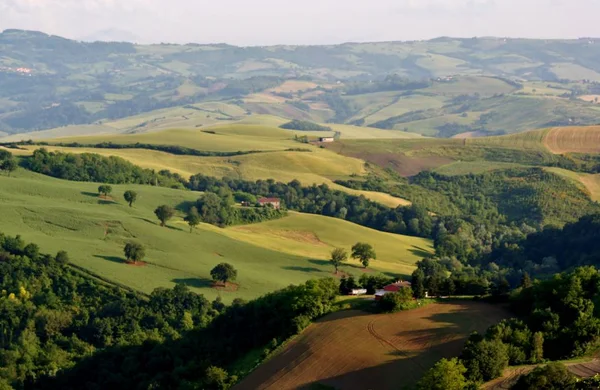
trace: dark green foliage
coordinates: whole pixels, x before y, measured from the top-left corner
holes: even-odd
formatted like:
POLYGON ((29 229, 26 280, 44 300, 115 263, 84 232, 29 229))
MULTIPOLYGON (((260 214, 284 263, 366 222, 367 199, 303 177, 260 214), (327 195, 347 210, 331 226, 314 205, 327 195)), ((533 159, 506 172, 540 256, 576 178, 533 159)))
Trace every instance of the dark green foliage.
MULTIPOLYGON (((199 174, 191 177, 189 188, 198 191, 217 193, 230 192, 242 192, 259 196, 280 198, 287 209, 295 210, 307 213, 324 215, 344 219, 365 226, 384 231, 427 237, 432 234, 434 218, 428 213, 426 209, 417 205, 392 209, 367 199, 363 196, 350 195, 344 192, 330 189, 327 185, 313 185, 309 187, 303 187, 299 181, 295 180, 286 184, 269 180, 259 180, 255 182, 226 178, 219 179, 199 174), (410 220, 418 220, 416 230, 407 229, 406 226, 410 220)), ((202 215, 201 207, 199 209, 202 215)))
POLYGON ((105 196, 106 198, 111 192, 112 194, 112 187, 109 185, 100 185, 98 188, 98 193, 105 196))
MULTIPOLYGON (((129 345, 138 345, 146 340, 152 343, 179 338, 184 329, 181 319, 187 312, 196 326, 204 326, 216 315, 205 298, 190 292, 181 285, 172 290, 158 289, 148 298, 106 285, 92 278, 87 277, 65 265, 68 261, 66 252, 61 251, 55 257, 40 253, 34 244, 26 244, 18 237, 0 235, 0 366, 0 383, 13 385, 15 389, 39 387, 34 382, 56 374, 57 370, 66 369, 93 355, 96 351, 117 346, 125 351, 129 345)), ((88 380, 82 377, 78 383, 70 383, 74 387, 80 387, 88 380)))
POLYGON ((421 268, 417 268, 412 274, 411 289, 412 287, 414 298, 421 299, 425 297, 425 274, 421 268))
POLYGON ((415 307, 417 303, 413 298, 413 293, 410 287, 403 287, 397 292, 389 293, 382 296, 380 300, 376 302, 378 307, 382 312, 396 312, 410 309, 415 307))
POLYGON ((550 364, 536 368, 531 372, 529 374, 523 375, 511 389, 516 390, 574 390, 582 388, 577 385, 577 377, 568 371, 566 366, 561 363, 550 363, 550 364))
POLYGON ((337 275, 338 269, 348 257, 348 254, 345 249, 341 248, 335 248, 331 253, 330 261, 335 268, 335 271, 337 275))
POLYGON ((362 274, 359 280, 359 284, 364 288, 367 289, 367 294, 374 294, 378 288, 380 289, 389 284, 394 282, 396 280, 382 274, 378 275, 374 275, 362 274))
POLYGON ((234 281, 237 277, 237 271, 231 264, 225 263, 220 263, 211 270, 210 274, 214 281, 225 283, 225 284, 230 281, 234 281))
POLYGON ((488 381, 501 375, 503 371, 509 364, 508 346, 503 343, 499 340, 486 340, 488 339, 479 340, 477 335, 470 337, 465 346, 462 353, 461 358, 467 370, 467 376, 470 380, 477 381, 488 381))
POLYGON ((320 125, 316 123, 304 120, 297 120, 295 119, 279 126, 280 128, 285 129, 305 131, 333 131, 330 127, 320 125))
POLYGON ((170 206, 166 205, 162 205, 158 207, 157 207, 154 212, 156 216, 159 220, 162 227, 166 227, 166 222, 173 218, 175 214, 175 209, 170 206))
POLYGON ((200 224, 201 220, 200 214, 199 213, 197 207, 193 206, 192 206, 189 211, 186 217, 185 216, 185 221, 187 222, 190 227, 190 234, 196 226, 200 224))
POLYGON ((208 151, 203 151, 182 146, 176 145, 162 145, 143 143, 122 144, 122 143, 105 142, 93 144, 88 144, 76 142, 68 143, 57 143, 27 141, 21 142, 0 143, 0 146, 8 146, 12 147, 22 145, 29 145, 52 146, 75 148, 119 149, 143 149, 160 151, 176 155, 186 155, 204 157, 227 157, 261 153, 261 151, 240 151, 230 152, 208 151))
POLYGON ((124 248, 124 252, 127 262, 133 262, 134 264, 140 261, 142 261, 145 256, 145 248, 141 244, 134 242, 127 242, 124 248))
POLYGON ((117 389, 156 388, 229 388, 237 378, 221 369, 253 349, 273 344, 273 339, 284 340, 303 329, 312 320, 330 311, 337 295, 338 285, 333 279, 325 279, 287 288, 247 303, 238 300, 228 308, 218 300, 212 303, 179 285, 172 289, 158 288, 147 298, 99 282, 65 266, 66 253, 62 252, 55 257, 41 254, 18 237, 0 235, 0 363, 0 384, 6 388, 9 383, 16 388, 56 389, 105 388, 117 389), (28 257, 24 252, 35 255, 37 260, 28 257))
POLYGON ((26 160, 26 167, 32 171, 59 178, 76 181, 89 181, 116 184, 126 184, 124 183, 158 185, 167 187, 182 188, 186 182, 181 176, 165 171, 157 173, 148 169, 143 169, 121 158, 112 156, 108 157, 88 153, 78 154, 55 152, 49 152, 45 149, 34 150, 33 156, 26 160))
POLYGON ((351 256, 355 259, 358 259, 365 268, 367 268, 369 264, 371 259, 376 259, 376 253, 370 244, 366 243, 359 243, 354 244, 352 248, 352 252, 351 256))
MULTIPOLYGON (((202 197, 197 200, 196 205, 201 221, 221 227, 238 224, 248 224, 261 222, 281 218, 287 214, 285 210, 277 209, 270 207, 234 207, 234 195, 227 188, 222 188, 218 190, 219 194, 211 192, 206 192, 202 197)), ((250 200, 253 195, 244 193, 243 198, 250 200)), ((237 192, 238 196, 241 192, 237 192)))
POLYGON ((59 264, 65 265, 69 263, 69 257, 67 252, 62 250, 58 252, 57 253, 55 257, 55 261, 59 264))
POLYGON ((18 164, 15 158, 13 157, 9 157, 4 160, 0 160, 0 170, 5 171, 9 177, 18 167, 18 164))
POLYGON ((466 369, 462 363, 456 358, 450 359, 442 359, 435 364, 435 366, 429 369, 417 385, 417 390, 464 390, 467 385, 467 381, 465 377, 466 369))
POLYGON ((344 275, 340 281, 340 285, 339 290, 341 295, 346 295, 350 294, 353 289, 357 289, 362 288, 361 284, 357 282, 353 276, 349 276, 347 279, 344 275))
MULTIPOLYGON (((177 389, 184 385, 190 388, 211 389, 225 382, 231 383, 235 378, 218 368, 224 367, 254 349, 271 345, 274 338, 284 340, 304 329, 311 320, 331 311, 339 287, 334 279, 323 279, 317 281, 313 280, 299 286, 292 286, 246 303, 236 302, 226 308, 205 327, 195 329, 183 335, 181 339, 162 342, 149 341, 137 346, 108 349, 95 354, 69 370, 58 373, 57 378, 43 378, 36 386, 41 389, 79 389, 81 383, 97 388, 128 389, 146 388, 177 389)), ((165 296, 154 304, 167 309, 188 303, 176 297, 165 296)))
POLYGON ((124 193, 124 196, 125 202, 126 200, 131 208, 133 204, 137 199, 138 194, 134 191, 129 190, 124 193))

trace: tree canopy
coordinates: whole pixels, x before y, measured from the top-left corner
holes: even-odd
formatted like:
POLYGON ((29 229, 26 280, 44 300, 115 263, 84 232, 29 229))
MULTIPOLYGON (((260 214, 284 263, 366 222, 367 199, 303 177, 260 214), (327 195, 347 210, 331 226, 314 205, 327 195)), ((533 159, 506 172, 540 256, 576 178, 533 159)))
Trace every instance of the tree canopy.
POLYGON ((143 260, 145 256, 145 249, 140 243, 132 242, 127 242, 124 248, 124 253, 126 257, 127 262, 131 262, 135 263, 139 262, 143 260))
POLYGON ((237 271, 231 264, 227 263, 220 263, 211 270, 210 274, 214 281, 222 282, 226 284, 227 282, 234 281, 237 277, 237 271))
POLYGON ((368 267, 371 259, 376 259, 376 254, 373 248, 370 244, 366 243, 359 243, 361 242, 355 244, 352 248, 352 258, 358 259, 361 263, 366 269, 368 267))
POLYGON ((124 193, 124 198, 128 203, 131 208, 134 202, 136 202, 138 196, 137 192, 130 190, 129 190, 124 193))
POLYGON ((335 271, 337 275, 338 269, 348 257, 348 254, 346 250, 342 248, 335 248, 331 253, 330 261, 335 268, 335 271))
POLYGON ((170 206, 166 205, 161 205, 156 208, 154 212, 158 219, 159 219, 161 227, 165 227, 167 222, 171 219, 172 219, 175 214, 175 209, 170 206))

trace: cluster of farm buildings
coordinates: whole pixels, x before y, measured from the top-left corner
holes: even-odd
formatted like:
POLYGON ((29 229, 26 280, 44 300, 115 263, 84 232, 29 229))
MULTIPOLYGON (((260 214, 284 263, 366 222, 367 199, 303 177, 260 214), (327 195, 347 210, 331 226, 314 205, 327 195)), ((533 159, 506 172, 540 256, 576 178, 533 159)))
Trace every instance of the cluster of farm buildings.
MULTIPOLYGON (((399 291, 403 288, 411 288, 411 282, 405 281, 399 280, 399 281, 389 284, 385 286, 381 289, 376 290, 374 296, 375 300, 379 300, 385 295, 391 293, 395 293, 399 291)), ((367 294, 367 289, 354 289, 350 291, 349 295, 363 295, 367 294)))

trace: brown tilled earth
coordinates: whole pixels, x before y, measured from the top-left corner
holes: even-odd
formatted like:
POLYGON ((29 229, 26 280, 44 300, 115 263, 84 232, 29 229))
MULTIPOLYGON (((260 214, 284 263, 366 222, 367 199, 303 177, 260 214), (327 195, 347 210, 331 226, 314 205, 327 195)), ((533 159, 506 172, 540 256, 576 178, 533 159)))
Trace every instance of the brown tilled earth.
POLYGON ((432 170, 436 168, 453 162, 454 160, 449 158, 436 156, 426 157, 411 157, 400 154, 390 153, 368 153, 351 153, 347 156, 358 158, 379 166, 386 168, 391 168, 402 176, 407 177, 413 176, 425 170, 432 170))
MULTIPOLYGON (((507 369, 502 377, 486 383, 482 387, 483 390, 509 390, 517 382, 520 376, 527 374, 533 370, 538 365, 526 365, 528 366, 512 367, 507 369)), ((572 363, 567 363, 566 365, 569 371, 579 377, 584 378, 595 376, 595 375, 600 373, 600 360, 595 359, 588 362, 572 363)))
POLYGON ((600 126, 590 126, 578 127, 575 126, 571 127, 566 127, 554 128, 549 131, 544 138, 544 144, 552 153, 561 154, 570 152, 587 153, 600 153, 600 126))
POLYGON ((356 310, 339 312, 327 316, 311 326, 286 346, 283 351, 262 365, 236 386, 236 390, 270 389, 274 390, 297 389, 309 389, 312 384, 318 383, 346 390, 397 389, 414 384, 439 358, 457 356, 469 334, 474 331, 484 331, 491 325, 508 316, 507 312, 500 307, 474 301, 450 301, 446 303, 432 303, 421 308, 400 313, 375 315, 356 310))

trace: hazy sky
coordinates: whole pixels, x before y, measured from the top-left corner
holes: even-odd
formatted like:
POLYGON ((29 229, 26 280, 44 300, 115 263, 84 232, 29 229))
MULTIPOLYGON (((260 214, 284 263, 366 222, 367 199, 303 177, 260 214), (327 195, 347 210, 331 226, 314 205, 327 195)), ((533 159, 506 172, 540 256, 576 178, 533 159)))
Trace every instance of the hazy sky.
POLYGON ((108 32, 119 39, 134 39, 139 42, 189 42, 208 43, 223 42, 240 45, 293 44, 317 44, 353 41, 410 40, 447 36, 471 37, 476 36, 496 36, 550 38, 574 38, 584 36, 600 37, 600 0, 293 0, 35 0, 0 0, 0 29, 17 28, 36 30, 77 39, 107 37, 108 32))

